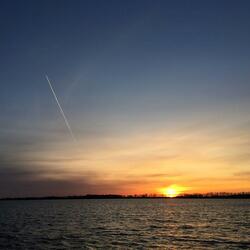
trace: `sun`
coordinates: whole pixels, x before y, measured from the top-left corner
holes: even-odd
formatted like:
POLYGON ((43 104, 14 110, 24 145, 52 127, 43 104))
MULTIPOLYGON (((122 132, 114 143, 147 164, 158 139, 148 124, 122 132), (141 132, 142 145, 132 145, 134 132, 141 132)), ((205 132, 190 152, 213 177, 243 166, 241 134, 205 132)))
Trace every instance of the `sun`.
POLYGON ((168 189, 167 187, 164 193, 166 196, 172 198, 178 196, 179 192, 174 188, 169 187, 168 189))
POLYGON ((166 196, 167 197, 172 198, 176 197, 181 194, 181 193, 184 189, 185 188, 175 185, 171 185, 171 186, 164 188, 160 189, 160 192, 166 196))

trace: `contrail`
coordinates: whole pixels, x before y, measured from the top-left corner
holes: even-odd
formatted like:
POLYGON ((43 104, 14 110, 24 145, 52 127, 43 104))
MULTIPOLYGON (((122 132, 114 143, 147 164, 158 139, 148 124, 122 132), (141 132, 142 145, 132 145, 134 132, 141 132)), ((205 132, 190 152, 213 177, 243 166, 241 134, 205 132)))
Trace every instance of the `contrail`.
POLYGON ((45 75, 46 78, 49 84, 51 90, 58 106, 61 114, 63 117, 66 125, 68 129, 73 140, 76 141, 75 137, 68 121, 60 104, 55 92, 49 79, 47 75, 45 75))

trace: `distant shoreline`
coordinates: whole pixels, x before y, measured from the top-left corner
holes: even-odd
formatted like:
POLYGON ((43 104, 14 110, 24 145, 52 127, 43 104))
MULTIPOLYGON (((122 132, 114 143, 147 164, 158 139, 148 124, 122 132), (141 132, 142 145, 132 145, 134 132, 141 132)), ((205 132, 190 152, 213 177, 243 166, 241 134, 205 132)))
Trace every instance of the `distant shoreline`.
POLYGON ((55 196, 33 197, 8 197, 0 198, 0 201, 13 200, 63 200, 84 199, 249 199, 250 197, 250 192, 245 192, 243 193, 218 193, 196 194, 185 194, 174 197, 170 197, 153 195, 149 195, 145 194, 141 195, 115 195, 111 194, 103 195, 99 195, 91 194, 75 196, 76 195, 66 196, 55 196))

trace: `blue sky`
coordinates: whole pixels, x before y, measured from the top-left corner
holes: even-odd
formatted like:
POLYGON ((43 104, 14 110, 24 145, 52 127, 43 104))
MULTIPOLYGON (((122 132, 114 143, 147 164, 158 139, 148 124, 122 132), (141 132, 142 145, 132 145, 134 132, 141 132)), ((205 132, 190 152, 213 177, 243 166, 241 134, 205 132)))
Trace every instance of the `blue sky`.
MULTIPOLYGON (((56 183, 55 177, 41 175, 40 168, 47 174, 54 171, 54 165, 49 163, 40 165, 40 160, 44 162, 49 152, 56 158, 65 154, 70 159, 75 159, 78 154, 83 158, 93 155, 90 162, 84 163, 81 171, 76 167, 64 166, 63 170, 68 170, 62 180, 75 186, 76 181, 71 178, 71 169, 76 169, 81 172, 84 180, 97 182, 107 186, 107 192, 126 192, 118 185, 121 175, 126 182, 124 174, 130 166, 132 157, 128 156, 123 166, 118 166, 111 155, 112 166, 107 167, 109 160, 104 160, 105 166, 99 165, 100 148, 119 148, 122 143, 137 145, 135 137, 152 138, 167 134, 171 137, 181 130, 185 138, 197 132, 207 138, 210 133, 218 137, 225 143, 225 137, 234 138, 232 134, 236 134, 242 142, 240 147, 235 141, 230 147, 223 144, 221 150, 241 159, 244 154, 245 163, 239 166, 231 164, 221 175, 229 179, 228 174, 248 173, 249 155, 247 156, 249 145, 244 140, 249 137, 250 75, 249 71, 250 61, 250 20, 249 13, 250 5, 248 1, 177 1, 1 1, 0 12, 0 113, 0 168, 7 177, 15 183, 16 190, 10 191, 6 180, 5 191, 0 195, 16 195, 18 190, 22 190, 23 184, 13 173, 25 172, 22 181, 29 179, 32 171, 33 195, 42 195, 40 181, 56 183), (45 73, 49 76, 78 141, 77 152, 71 152, 72 147, 67 129, 57 107, 45 78, 45 73), (110 173, 118 167, 121 171, 114 176, 110 173), (105 178, 96 177, 103 169, 105 178), (35 154, 39 159, 39 163, 33 159, 35 154)), ((84 193, 88 191, 99 192, 99 186, 95 189, 88 188, 88 184, 79 184, 77 193, 84 193)), ((249 188, 249 182, 236 189, 245 190, 249 188)), ((176 182, 190 182, 183 172, 184 177, 176 182)), ((174 143, 173 148, 178 147, 178 154, 185 158, 179 150, 180 144, 174 143)), ((176 174, 188 167, 177 166, 176 174)), ((165 162, 165 172, 169 173, 170 165, 165 162)), ((66 189, 59 185, 60 194, 64 194, 66 189)), ((137 146, 131 154, 138 156, 137 146)), ((20 191, 20 195, 29 195, 28 191, 20 191)), ((152 141, 151 145, 154 152, 156 142, 152 141)), ((143 157, 147 157, 147 150, 142 152, 143 157)), ((139 189, 133 184, 131 191, 139 189)), ((198 191, 207 189, 204 187, 197 187, 198 191)), ((138 181, 139 172, 133 176, 138 181)), ((68 188, 72 194, 77 190, 68 188)), ((154 191, 149 183, 150 188, 144 190, 154 191)), ((205 174, 211 168, 206 166, 205 174)), ((193 158, 197 159, 198 155, 194 154, 193 158)), ((170 180, 165 183, 174 184, 170 180)), ((202 173, 196 178, 202 178, 202 173)), ((166 180, 157 180, 162 183, 166 180)))

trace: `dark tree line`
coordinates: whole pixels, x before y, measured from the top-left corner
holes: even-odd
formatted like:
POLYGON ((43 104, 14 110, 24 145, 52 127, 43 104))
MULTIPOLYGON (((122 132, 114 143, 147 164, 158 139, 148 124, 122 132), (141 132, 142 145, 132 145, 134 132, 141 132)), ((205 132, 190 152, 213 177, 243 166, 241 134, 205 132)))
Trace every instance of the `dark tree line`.
MULTIPOLYGON (((0 200, 49 200, 70 199, 147 199, 160 198, 164 198, 168 199, 170 197, 162 196, 155 194, 128 195, 110 194, 86 194, 88 195, 72 196, 57 196, 35 197, 27 197, 1 198, 0 200)), ((183 194, 179 195, 174 199, 212 199, 210 198, 217 199, 243 199, 250 198, 250 192, 231 193, 221 192, 209 192, 211 193, 199 194, 201 193, 187 194, 183 194)))

